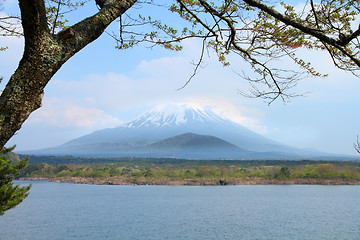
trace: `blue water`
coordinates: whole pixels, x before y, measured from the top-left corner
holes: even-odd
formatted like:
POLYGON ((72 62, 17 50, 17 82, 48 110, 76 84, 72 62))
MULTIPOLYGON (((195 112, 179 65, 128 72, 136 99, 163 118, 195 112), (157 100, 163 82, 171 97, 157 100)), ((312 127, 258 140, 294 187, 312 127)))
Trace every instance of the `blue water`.
MULTIPOLYGON (((106 239, 217 239, 360 239, 360 186, 314 186, 300 185, 280 186, 276 185, 256 186, 218 186, 214 187, 164 186, 110 186, 82 185, 62 183, 51 183, 43 181, 30 181, 33 185, 29 197, 17 207, 6 212, 0 219, 0 240, 81 239, 91 240, 106 239)), ((22 181, 17 183, 25 184, 30 182, 22 181)))

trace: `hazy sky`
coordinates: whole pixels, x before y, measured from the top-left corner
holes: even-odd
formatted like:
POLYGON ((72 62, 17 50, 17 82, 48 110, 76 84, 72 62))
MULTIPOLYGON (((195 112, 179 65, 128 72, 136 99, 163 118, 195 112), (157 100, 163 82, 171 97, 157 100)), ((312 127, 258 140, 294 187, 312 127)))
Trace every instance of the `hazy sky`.
MULTIPOLYGON (((177 90, 188 78, 192 73, 191 61, 197 61, 200 54, 200 43, 194 40, 185 41, 183 52, 175 53, 156 47, 152 49, 141 46, 125 51, 115 50, 115 41, 105 34, 101 38, 88 46, 67 62, 53 78, 46 88, 42 108, 33 113, 20 130, 10 141, 9 145, 16 144, 18 150, 37 149, 59 145, 69 140, 100 129, 117 126, 134 118, 158 104, 178 102, 193 102, 198 104, 215 106, 222 109, 227 116, 247 127, 273 140, 297 147, 315 149, 332 153, 356 154, 353 145, 360 130, 360 114, 358 110, 359 103, 360 79, 348 73, 335 69, 327 54, 319 51, 309 52, 302 50, 301 54, 308 61, 312 61, 318 71, 329 74, 328 78, 308 78, 300 81, 293 91, 299 93, 308 92, 305 97, 293 98, 291 102, 285 104, 279 100, 269 106, 260 99, 247 98, 238 94, 238 90, 247 91, 250 85, 233 71, 251 72, 250 68, 240 59, 232 58, 231 67, 222 67, 213 54, 205 57, 205 65, 185 89, 177 90)), ((16 68, 22 54, 23 38, 0 38, 0 45, 9 47, 8 51, 0 53, 0 75, 4 77, 1 89, 16 68)), ((97 11, 93 3, 89 3, 87 7, 78 12, 72 19, 97 11)), ((6 0, 6 8, 15 13, 17 1, 6 0)), ((279 64, 290 65, 288 61, 279 64)))

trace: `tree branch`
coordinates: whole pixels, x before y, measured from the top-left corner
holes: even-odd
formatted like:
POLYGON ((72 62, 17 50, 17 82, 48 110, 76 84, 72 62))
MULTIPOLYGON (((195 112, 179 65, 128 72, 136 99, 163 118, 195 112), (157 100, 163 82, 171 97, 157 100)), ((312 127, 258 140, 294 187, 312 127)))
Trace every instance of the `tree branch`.
MULTIPOLYGON (((200 57, 198 61, 195 65, 195 67, 193 71, 193 73, 185 83, 186 84, 183 84, 180 88, 176 89, 179 90, 183 89, 189 84, 193 77, 197 74, 198 70, 201 65, 202 61, 203 63, 204 52, 205 54, 206 41, 206 37, 205 37, 202 42, 202 47, 200 57)), ((210 32, 209 33, 210 35, 210 32)))
MULTIPOLYGON (((74 33, 74 41, 69 41, 67 42, 70 48, 72 48, 72 55, 74 54, 83 48, 88 44, 97 39, 114 20, 120 16, 137 2, 137 0, 107 0, 103 7, 99 12, 92 16, 83 20, 80 22, 70 27, 74 33)), ((60 41, 67 30, 58 33, 56 37, 60 41)))
POLYGON ((43 90, 47 84, 64 63, 77 52, 100 36, 108 25, 133 5, 137 0, 106 0, 107 4, 96 14, 55 35, 51 35, 47 23, 44 0, 19 0, 20 7, 25 40, 25 47, 24 54, 17 69, 8 82, 0 96, 0 148, 19 130, 24 122, 33 111, 40 107, 43 95, 43 90))
POLYGON ((188 8, 187 7, 181 0, 177 0, 177 1, 180 5, 180 7, 184 9, 194 18, 205 28, 215 36, 216 36, 216 34, 213 29, 212 29, 206 24, 192 11, 188 8))
POLYGON ((310 0, 310 2, 313 14, 314 14, 315 22, 318 29, 319 31, 320 29, 320 28, 317 14, 315 8, 313 1, 314 0, 310 0))
POLYGON ((360 154, 360 145, 359 138, 357 135, 357 142, 353 144, 355 145, 353 145, 355 150, 360 154))
POLYGON ((246 3, 263 11, 287 25, 291 26, 297 29, 318 39, 323 42, 331 45, 340 50, 343 54, 351 59, 356 65, 360 67, 360 60, 356 58, 345 50, 343 47, 352 40, 352 39, 360 34, 360 29, 359 29, 348 37, 345 37, 345 41, 343 40, 336 40, 325 35, 316 29, 311 28, 304 25, 282 14, 257 0, 244 0, 246 3))
POLYGON ((360 23, 359 26, 357 30, 351 34, 349 35, 341 36, 343 37, 339 40, 339 44, 343 46, 347 45, 351 41, 360 35, 360 23))
POLYGON ((55 34, 56 24, 57 26, 57 21, 59 16, 61 5, 61 0, 59 0, 58 5, 57 7, 55 16, 53 25, 52 30, 52 34, 55 34))
POLYGON ((25 40, 25 45, 29 43, 38 38, 38 36, 45 33, 49 33, 47 22, 46 11, 45 7, 44 0, 19 0, 19 5, 21 12, 21 17, 24 34, 25 40))
POLYGON ((244 3, 245 2, 251 6, 255 7, 267 13, 268 14, 284 23, 302 31, 303 32, 313 36, 323 41, 332 45, 337 45, 337 41, 336 40, 325 35, 320 32, 316 29, 311 28, 304 25, 284 15, 272 8, 264 4, 257 0, 244 0, 244 3))

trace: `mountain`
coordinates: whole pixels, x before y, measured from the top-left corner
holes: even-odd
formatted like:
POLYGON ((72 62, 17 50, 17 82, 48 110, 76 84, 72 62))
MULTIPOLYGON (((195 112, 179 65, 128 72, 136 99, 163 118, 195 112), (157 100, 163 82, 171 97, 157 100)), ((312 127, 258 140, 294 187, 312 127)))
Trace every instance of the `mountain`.
POLYGON ((299 149, 275 142, 256 133, 230 120, 215 114, 211 109, 187 104, 175 104, 159 106, 147 112, 135 119, 118 127, 100 130, 70 141, 62 145, 52 148, 22 152, 27 154, 40 155, 65 155, 88 156, 116 156, 139 157, 167 157, 171 156, 180 158, 213 159, 217 158, 258 159, 304 159, 316 153, 299 149))
POLYGON ((212 150, 212 149, 235 150, 241 150, 234 145, 219 138, 213 136, 205 135, 200 135, 192 133, 186 133, 177 136, 171 137, 155 143, 148 146, 152 148, 171 150, 183 149, 186 150, 207 149, 212 150))
POLYGON ((278 150, 291 152, 288 146, 283 145, 266 138, 228 119, 223 118, 216 114, 210 109, 183 104, 181 105, 169 105, 157 107, 145 113, 134 120, 124 124, 116 128, 100 130, 90 134, 73 140, 63 145, 63 147, 68 146, 76 146, 100 143, 116 143, 135 147, 147 145, 164 139, 189 132, 202 135, 211 135, 225 140, 239 147, 252 151, 271 151, 278 150))
POLYGON ((228 142, 216 137, 207 135, 200 135, 192 133, 186 133, 179 135, 173 137, 167 138, 158 142, 148 145, 146 150, 154 156, 170 157, 183 158, 194 158, 199 159, 203 158, 212 159, 218 159, 242 157, 248 152, 228 142))

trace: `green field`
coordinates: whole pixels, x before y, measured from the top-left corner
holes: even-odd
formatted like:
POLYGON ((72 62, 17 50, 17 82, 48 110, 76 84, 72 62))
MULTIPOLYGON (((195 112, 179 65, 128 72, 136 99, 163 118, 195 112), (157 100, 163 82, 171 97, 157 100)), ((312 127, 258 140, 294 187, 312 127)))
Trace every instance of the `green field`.
POLYGON ((67 156, 46 157, 40 156, 31 156, 27 167, 21 171, 20 179, 46 179, 52 181, 99 184, 151 184, 174 185, 224 185, 247 184, 360 184, 360 162, 346 161, 277 161, 271 160, 267 161, 214 160, 194 160, 172 159, 130 158, 91 158, 67 156))

